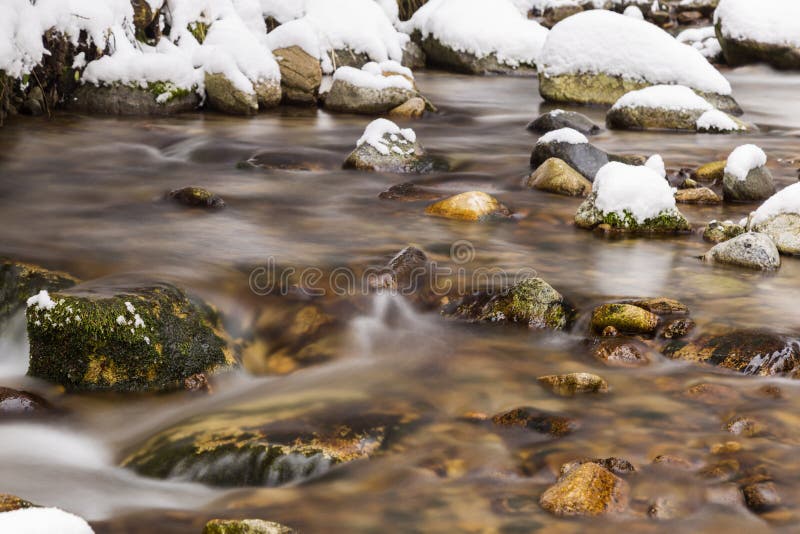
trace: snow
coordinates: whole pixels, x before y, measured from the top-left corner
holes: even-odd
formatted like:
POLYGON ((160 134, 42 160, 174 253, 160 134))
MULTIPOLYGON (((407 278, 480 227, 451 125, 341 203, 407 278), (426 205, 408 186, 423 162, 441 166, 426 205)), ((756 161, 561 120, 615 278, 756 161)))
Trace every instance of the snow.
POLYGON ((33 507, 0 513, 0 532, 18 534, 93 534, 93 530, 85 520, 77 516, 55 508, 43 508, 33 507))
POLYGON ((762 43, 800 47, 800 3, 796 0, 721 0, 714 14, 714 24, 720 23, 721 34, 726 37, 738 40, 750 40, 762 43))
POLYGON ((676 39, 680 42, 691 46, 699 51, 705 58, 713 58, 719 55, 722 51, 721 46, 716 36, 715 28, 712 25, 707 27, 686 29, 677 35, 676 39))
POLYGON ((389 60, 378 63, 370 62, 366 63, 361 69, 376 74, 386 75, 389 74, 398 74, 413 80, 414 76, 412 70, 409 68, 405 67, 397 61, 389 60))
POLYGON ((714 109, 705 112, 697 119, 696 124, 698 130, 732 131, 737 131, 743 128, 738 124, 729 116, 725 112, 714 109))
POLYGON ((655 85, 638 90, 628 92, 617 100, 611 109, 632 108, 656 108, 679 111, 688 110, 710 110, 715 109, 712 105, 689 88, 681 85, 655 85))
POLYGON ((586 73, 603 73, 649 84, 678 84, 706 92, 728 95, 732 92, 728 81, 695 49, 679 42, 666 32, 650 23, 604 10, 592 10, 576 14, 561 21, 552 28, 539 55, 538 68, 541 74, 547 76, 586 73))
MULTIPOLYGON (((386 119, 381 118, 375 120, 368 125, 362 136, 357 142, 357 147, 361 146, 365 143, 370 145, 383 155, 390 155, 390 150, 389 145, 384 137, 388 135, 391 136, 397 136, 397 142, 403 144, 414 143, 416 140, 416 134, 412 129, 408 128, 402 129, 393 122, 386 119)), ((390 137, 394 141, 395 137, 390 137)))
POLYGON ((571 128, 566 127, 548 132, 539 138, 536 144, 560 143, 579 144, 588 143, 588 139, 583 134, 571 128))
POLYGON ((751 225, 758 225, 779 214, 790 213, 800 215, 800 183, 794 183, 771 196, 752 214, 751 225))
POLYGON ((740 181, 745 181, 747 176, 750 171, 766 164, 767 157, 763 150, 755 145, 751 144, 746 144, 738 147, 729 155, 724 171, 730 174, 740 181))
POLYGON ((631 6, 626 7, 624 11, 623 10, 623 15, 634 18, 635 19, 644 20, 644 16, 640 8, 634 5, 629 5, 631 6))
POLYGON ((264 17, 272 17, 280 23, 284 23, 302 17, 305 13, 305 0, 260 0, 261 12, 264 17))
POLYGON ((361 69, 346 66, 338 68, 334 74, 333 81, 340 80, 359 87, 377 90, 381 90, 391 88, 396 88, 414 91, 413 83, 405 77, 398 74, 386 76, 382 74, 383 71, 378 64, 372 63, 371 67, 369 63, 361 69))
POLYGON ((638 223, 657 216, 666 210, 675 208, 674 189, 670 187, 667 181, 654 170, 646 166, 632 166, 617 162, 610 162, 602 167, 598 172, 593 183, 593 190, 596 194, 595 206, 605 214, 615 213, 621 216, 627 211, 638 223))
POLYGON ((662 178, 666 178, 666 171, 665 164, 662 157, 658 154, 653 154, 655 155, 650 156, 645 163, 645 166, 649 168, 659 174, 662 178))
POLYGON ((321 60, 322 69, 326 73, 331 73, 336 69, 330 54, 335 50, 349 49, 356 53, 364 53, 373 61, 402 60, 403 49, 410 39, 408 35, 397 31, 383 9, 374 0, 306 0, 304 16, 281 25, 267 35, 267 43, 272 50, 293 46, 298 46, 314 57, 321 60))
POLYGON ((490 2, 483 0, 430 0, 415 13, 404 27, 407 32, 419 31, 423 38, 432 36, 445 45, 457 51, 469 53, 479 58, 495 55, 500 63, 513 67, 523 64, 535 64, 549 31, 535 21, 527 19, 510 0, 494 0, 490 2))
POLYGON ((52 310, 56 306, 56 302, 51 299, 47 290, 41 290, 39 293, 27 299, 27 307, 35 306, 39 310, 52 310))

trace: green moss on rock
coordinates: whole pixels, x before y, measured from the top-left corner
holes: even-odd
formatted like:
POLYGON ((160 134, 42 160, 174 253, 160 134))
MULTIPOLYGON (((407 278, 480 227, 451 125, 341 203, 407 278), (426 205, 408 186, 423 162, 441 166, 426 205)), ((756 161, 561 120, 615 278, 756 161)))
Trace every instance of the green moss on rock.
POLYGON ((52 291, 68 288, 78 283, 77 279, 66 273, 48 270, 36 265, 4 260, 0 265, 0 319, 6 317, 23 306, 29 297, 44 289, 52 291))
POLYGON ((256 519, 233 520, 213 519, 206 524, 202 534, 296 534, 295 530, 277 523, 256 519))
POLYGON ((630 211, 604 213, 595 206, 596 193, 592 193, 579 207, 575 217, 576 226, 587 229, 592 229, 600 225, 607 225, 614 230, 629 234, 670 234, 687 232, 691 230, 691 225, 677 208, 672 208, 662 211, 658 216, 646 219, 640 222, 634 217, 630 211))
POLYGON ((173 389, 181 386, 186 377, 231 365, 234 361, 218 331, 215 319, 206 307, 189 299, 180 289, 168 284, 153 284, 140 287, 102 290, 89 286, 78 286, 71 290, 49 295, 50 300, 29 306, 27 312, 28 334, 30 342, 30 364, 28 374, 58 383, 70 390, 148 391, 173 389))
POLYGON ((657 315, 640 307, 630 304, 612 304, 602 305, 594 309, 591 319, 591 328, 596 333, 602 333, 605 328, 610 326, 615 328, 619 332, 635 334, 649 334, 655 331, 659 323, 659 319, 657 315))

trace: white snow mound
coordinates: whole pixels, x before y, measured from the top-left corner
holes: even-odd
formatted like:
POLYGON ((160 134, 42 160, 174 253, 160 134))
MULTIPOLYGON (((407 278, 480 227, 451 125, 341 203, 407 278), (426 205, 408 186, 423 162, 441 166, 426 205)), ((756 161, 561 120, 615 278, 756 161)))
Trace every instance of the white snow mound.
POLYGON ((674 189, 670 187, 667 181, 655 171, 647 166, 632 166, 617 162, 610 162, 599 169, 593 184, 593 191, 597 194, 594 205, 605 214, 614 213, 622 217, 626 211, 640 224, 646 220, 657 216, 666 210, 675 208, 674 189))
POLYGON ((714 23, 720 22, 722 35, 735 40, 750 40, 762 43, 800 47, 800 3, 796 0, 721 0, 714 14, 714 23))
MULTIPOLYGON (((374 148, 383 155, 390 155, 389 143, 383 138, 388 135, 391 139, 399 144, 404 144, 412 145, 416 140, 416 134, 412 129, 408 128, 402 129, 393 122, 386 119, 381 118, 373 121, 366 128, 362 136, 357 142, 357 148, 366 143, 374 148)), ((410 146, 408 153, 413 153, 413 147, 410 146)))
POLYGON ((733 175, 738 181, 745 181, 747 176, 750 171, 766 164, 767 157, 763 150, 757 146, 752 144, 746 144, 738 147, 732 151, 727 160, 724 172, 733 175))
POLYGON ((413 77, 410 70, 392 61, 389 61, 380 63, 370 62, 360 69, 346 66, 338 68, 333 75, 333 81, 340 80, 347 82, 358 87, 380 90, 391 88, 405 89, 411 91, 415 90, 413 84, 405 75, 398 74, 407 72, 413 77))
POLYGON ((94 534, 93 530, 85 520, 77 516, 55 508, 26 508, 7 512, 0 513, 0 532, 12 534, 94 534))
POLYGON ((588 143, 588 139, 583 134, 572 128, 565 127, 560 129, 551 131, 546 133, 538 139, 536 144, 560 143, 579 144, 588 143))
POLYGON ((712 105, 689 88, 681 85, 656 85, 637 90, 631 91, 620 97, 611 109, 632 108, 658 108, 677 111, 690 110, 699 110, 703 111, 715 109, 712 105))
POLYGON ((737 131, 743 128, 733 120, 730 116, 719 110, 714 109, 705 112, 697 119, 696 124, 698 130, 705 131, 709 130, 726 131, 737 131))
POLYGON ((785 213, 791 213, 800 215, 800 183, 794 183, 771 196, 754 212, 751 221, 752 225, 760 224, 777 215, 785 213))

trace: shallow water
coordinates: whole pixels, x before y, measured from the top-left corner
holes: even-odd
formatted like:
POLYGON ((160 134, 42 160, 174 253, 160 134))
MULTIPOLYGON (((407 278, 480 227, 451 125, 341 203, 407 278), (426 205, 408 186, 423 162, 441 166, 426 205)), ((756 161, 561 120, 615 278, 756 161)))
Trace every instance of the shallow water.
MULTIPOLYGON (((304 532, 357 531, 481 532, 582 531, 588 524, 580 520, 557 520, 538 507, 538 496, 554 480, 559 465, 574 458, 620 456, 644 468, 631 480, 633 504, 625 516, 590 523, 599 530, 633 528, 645 530, 789 528, 800 492, 800 467, 795 452, 800 440, 800 387, 790 380, 735 376, 662 359, 640 369, 607 368, 592 359, 579 343, 585 317, 571 334, 536 333, 514 328, 456 324, 386 296, 373 299, 348 318, 335 359, 285 376, 253 376, 242 370, 216 379, 212 397, 180 393, 151 396, 65 395, 52 385, 24 376, 27 349, 21 316, 5 324, 0 332, 0 385, 26 388, 47 396, 68 413, 57 421, 0 423, 0 490, 40 503, 63 507, 90 519, 98 532, 198 532, 210 516, 261 517, 296 526, 304 532), (315 480, 282 488, 223 490, 186 482, 146 479, 116 466, 127 451, 154 433, 189 416, 255 404, 267 410, 286 404, 352 401, 412 406, 423 422, 384 455, 335 469, 315 480), (646 468, 656 454, 680 454, 700 466, 716 461, 713 444, 740 441, 739 461, 764 467, 773 475, 787 507, 768 522, 748 511, 731 491, 687 473, 646 468), (524 405, 574 416, 582 423, 579 431, 562 439, 513 444, 457 418, 466 411, 493 413, 524 405), (596 372, 608 380, 612 392, 604 397, 555 398, 536 384, 537 375, 574 371, 596 372), (727 384, 740 391, 742 397, 718 407, 682 397, 685 387, 704 380, 727 384), (773 436, 739 439, 722 430, 722 422, 733 413, 767 418, 773 436), (651 499, 669 494, 687 502, 683 520, 655 524, 644 514, 651 499), (765 384, 779 384, 784 397, 777 401, 757 392, 765 384)), ((63 269, 85 279, 136 272, 172 279, 206 297, 224 312, 229 330, 244 336, 250 320, 269 301, 248 291, 248 272, 272 258, 278 265, 331 267, 382 264, 400 248, 413 243, 446 265, 454 242, 469 242, 466 274, 479 267, 534 270, 583 310, 620 296, 671 296, 688 304, 700 331, 714 326, 762 327, 797 334, 800 260, 786 258, 778 273, 765 274, 704 265, 696 258, 708 248, 698 233, 669 239, 606 240, 571 226, 579 200, 521 188, 535 137, 523 129, 529 120, 552 107, 541 102, 534 79, 421 73, 417 83, 442 113, 411 124, 426 149, 451 161, 453 172, 415 177, 341 171, 339 167, 370 119, 302 109, 283 109, 251 119, 193 114, 167 119, 120 119, 61 115, 53 119, 15 118, 0 130, 0 255, 63 269), (378 200, 379 192, 408 179, 445 192, 486 190, 524 216, 519 221, 472 224, 424 217, 422 204, 378 200), (201 185, 223 196, 228 208, 216 213, 186 211, 159 200, 165 191, 187 185, 201 185), (235 164, 263 152, 313 163, 317 171, 241 170, 235 164)), ((763 147, 780 187, 797 181, 797 170, 778 161, 800 157, 800 78, 754 66, 726 72, 747 119, 762 129, 747 137, 605 131, 590 141, 609 152, 662 155, 670 171, 724 158, 735 146, 749 141, 763 147)), ((753 206, 679 207, 699 229, 710 219, 744 218, 753 206)), ((579 109, 601 124, 603 109, 579 109)))

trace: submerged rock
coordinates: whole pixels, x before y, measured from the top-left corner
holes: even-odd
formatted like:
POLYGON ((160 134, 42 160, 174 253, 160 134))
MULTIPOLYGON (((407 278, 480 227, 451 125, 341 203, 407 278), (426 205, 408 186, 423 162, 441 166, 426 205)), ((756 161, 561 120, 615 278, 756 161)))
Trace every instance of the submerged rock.
POLYGON ((257 113, 259 108, 259 104, 258 97, 255 92, 252 93, 244 91, 236 86, 231 80, 221 73, 213 73, 205 72, 205 87, 208 105, 211 108, 221 112, 233 115, 253 115, 257 113))
POLYGON ((572 396, 579 393, 604 393, 608 391, 608 383, 601 377, 594 374, 580 372, 582 373, 572 373, 560 375, 550 375, 538 377, 537 381, 554 392, 562 396, 572 396))
POLYGON ((712 220, 708 224, 703 233, 703 239, 713 243, 721 243, 739 235, 745 233, 745 228, 730 221, 721 221, 712 220))
POLYGON ((416 416, 401 409, 329 402, 327 407, 304 411, 302 407, 289 407, 275 413, 253 404, 195 417, 157 434, 140 446, 122 462, 124 466, 150 477, 183 479, 221 487, 242 486, 277 486, 321 475, 337 465, 368 458, 383 448, 389 437, 400 425, 414 420, 416 416))
POLYGON ((601 127, 592 122, 586 115, 572 111, 566 111, 559 109, 555 109, 541 115, 527 125, 527 130, 542 134, 564 128, 570 128, 579 132, 585 135, 595 135, 601 132, 601 127))
POLYGON ((573 467, 561 475, 556 483, 545 491, 540 498, 540 504, 547 511, 558 516, 596 516, 625 511, 628 505, 630 489, 627 483, 607 469, 593 462, 586 462, 573 467))
POLYGON ((609 162, 609 155, 589 143, 583 135, 576 131, 568 128, 550 132, 541 137, 537 142, 531 155, 530 162, 531 167, 535 169, 551 158, 557 158, 562 160, 590 181, 594 179, 599 169, 609 162))
POLYGON ((219 519, 213 519, 206 523, 202 534, 296 534, 297 531, 289 527, 273 522, 266 521, 258 519, 242 519, 244 520, 232 519, 227 520, 219 519))
POLYGON ((401 184, 393 185, 387 190, 380 193, 379 198, 385 200, 394 200, 410 202, 428 200, 437 200, 442 198, 442 194, 427 188, 422 187, 410 182, 406 182, 401 184))
POLYGON ((90 114, 127 115, 143 116, 150 115, 170 115, 194 110, 199 106, 200 98, 196 92, 178 88, 170 84, 164 83, 151 84, 145 88, 120 84, 99 86, 87 83, 78 87, 66 103, 66 107, 71 110, 90 114))
POLYGON ((770 270, 779 268, 781 264, 779 251, 769 236, 752 232, 748 232, 716 244, 702 257, 705 261, 761 270, 770 270))
POLYGON ((671 359, 681 359, 729 369, 749 375, 771 376, 791 373, 800 363, 800 342, 796 339, 763 331, 751 330, 738 330, 720 334, 707 334, 690 341, 676 340, 667 343, 662 352, 671 359))
POLYGON ((203 188, 191 186, 170 191, 167 195, 167 197, 178 203, 191 207, 219 209, 225 206, 224 200, 220 197, 203 188))
POLYGON ((531 188, 569 196, 586 196, 591 192, 592 186, 591 182, 584 177, 565 162, 557 158, 549 158, 542 163, 525 181, 525 185, 531 188))
POLYGON ((436 160, 427 157, 413 130, 407 128, 401 129, 394 123, 385 119, 378 119, 369 124, 364 133, 357 143, 357 148, 349 155, 344 164, 344 168, 368 171, 402 173, 423 173, 435 170, 441 166, 436 160))
POLYGON ((634 341, 629 339, 620 338, 600 339, 592 351, 593 356, 607 365, 614 367, 638 367, 650 364, 649 360, 645 355, 645 347, 634 341))
POLYGON ((292 46, 272 50, 280 68, 282 96, 284 102, 291 104, 303 104, 310 105, 316 103, 319 89, 322 81, 322 72, 319 61, 298 46, 292 46))
POLYGON ((28 415, 40 415, 52 412, 55 408, 47 400, 35 394, 4 387, 0 387, 0 418, 9 416, 28 415))
POLYGON ((757 513, 762 513, 774 509, 783 503, 775 483, 766 476, 752 478, 739 484, 745 503, 749 509, 757 513))
POLYGON ((29 375, 50 380, 72 390, 156 391, 182 387, 185 378, 197 373, 212 372, 217 369, 232 365, 234 361, 219 333, 216 316, 205 303, 192 301, 177 287, 164 283, 125 283, 103 287, 98 284, 85 284, 51 295, 43 291, 28 300, 27 325, 30 347, 29 375))
POLYGON ((575 312, 560 293, 540 278, 530 277, 498 293, 488 291, 466 296, 446 306, 443 311, 444 315, 474 322, 489 322, 518 323, 533 328, 546 328, 562 330, 571 325, 575 312))
POLYGON ((393 256, 384 269, 369 280, 371 288, 380 290, 387 289, 409 299, 413 302, 427 309, 438 307, 441 303, 442 295, 437 292, 431 263, 424 251, 409 245, 393 256))
POLYGON ((610 326, 615 328, 618 332, 633 334, 652 334, 656 329, 659 323, 659 319, 657 315, 640 307, 629 304, 604 304, 594 309, 591 318, 591 328, 596 333, 601 333, 606 328, 610 326))
POLYGON ((511 214, 510 210, 493 197, 480 191, 470 191, 449 197, 430 205, 425 209, 425 213, 429 215, 459 220, 478 221, 490 218, 508 218, 511 214))
POLYGON ((16 311, 24 307, 29 297, 43 290, 55 291, 68 288, 78 283, 77 279, 67 273, 56 271, 52 271, 36 265, 12 261, 1 261, 0 266, 0 320, 10 315, 16 311))
POLYGON ((561 437, 569 434, 578 429, 578 424, 573 420, 567 417, 555 415, 540 411, 530 407, 520 407, 512 410, 494 415, 491 420, 494 425, 501 428, 527 430, 556 437, 561 437))

